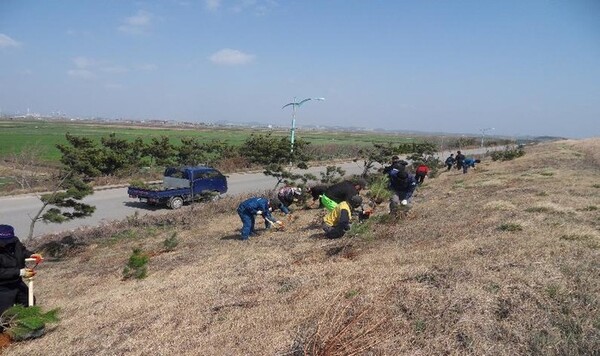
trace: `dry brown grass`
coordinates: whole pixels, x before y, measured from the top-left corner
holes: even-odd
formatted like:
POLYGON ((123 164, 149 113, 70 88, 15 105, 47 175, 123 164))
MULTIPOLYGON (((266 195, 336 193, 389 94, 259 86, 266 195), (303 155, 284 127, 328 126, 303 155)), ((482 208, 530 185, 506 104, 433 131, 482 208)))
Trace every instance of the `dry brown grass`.
POLYGON ((599 140, 557 142, 528 148, 526 156, 507 162, 484 161, 477 169, 465 175, 455 171, 442 174, 417 192, 413 209, 404 220, 392 220, 381 215, 373 217, 355 237, 332 241, 319 239, 319 210, 298 210, 296 220, 287 224, 285 231, 265 231, 245 244, 237 239, 240 222, 234 210, 237 200, 226 200, 213 207, 197 205, 160 218, 140 218, 108 226, 101 230, 74 233, 75 240, 83 244, 66 250, 62 259, 40 265, 36 287, 39 303, 46 308, 61 307, 62 322, 41 339, 9 346, 10 355, 44 354, 49 355, 270 355, 342 355, 521 354, 567 355, 597 354, 600 349, 600 212, 589 207, 600 207, 600 189, 599 140), (121 281, 121 272, 134 246, 155 253, 174 231, 180 243, 174 251, 152 254, 146 280, 121 281), (519 225, 522 229, 498 229, 503 225, 519 225))

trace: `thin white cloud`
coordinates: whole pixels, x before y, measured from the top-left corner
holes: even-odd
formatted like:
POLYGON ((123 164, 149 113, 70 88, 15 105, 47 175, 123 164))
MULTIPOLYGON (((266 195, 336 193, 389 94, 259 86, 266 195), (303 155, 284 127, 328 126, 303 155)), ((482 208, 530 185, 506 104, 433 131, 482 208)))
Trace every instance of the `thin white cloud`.
POLYGON ((118 30, 124 33, 136 35, 147 33, 155 17, 153 14, 143 10, 139 10, 136 14, 130 17, 125 18, 122 23, 118 28, 118 30))
POLYGON ((18 47, 22 44, 17 41, 13 39, 7 35, 0 33, 0 48, 17 47, 18 47))
POLYGON ((75 78, 88 80, 97 78, 96 77, 96 75, 91 71, 84 69, 71 69, 73 70, 68 70, 67 73, 68 75, 75 78))
POLYGON ((97 78, 99 73, 114 74, 120 74, 129 72, 130 69, 124 66, 113 64, 107 61, 102 60, 98 60, 83 56, 79 56, 72 59, 75 68, 67 71, 68 75, 75 78, 86 79, 93 79, 97 78))
POLYGON ((220 7, 221 3, 221 0, 205 0, 205 2, 206 8, 212 11, 216 10, 220 7))
POLYGON ((79 56, 79 57, 72 58, 74 63, 77 68, 82 69, 89 68, 95 66, 97 62, 94 60, 83 56, 79 56))
POLYGON ((209 57, 209 60, 214 63, 220 65, 243 65, 251 62, 255 59, 254 55, 244 53, 238 50, 230 49, 222 49, 209 57))
POLYGON ((273 8, 278 6, 278 2, 275 0, 238 0, 232 7, 232 11, 236 13, 246 12, 248 11, 253 12, 257 15, 261 16, 266 14, 273 8))
POLYGON ((148 63, 147 64, 143 64, 136 66, 136 69, 142 71, 153 71, 158 69, 158 66, 154 64, 148 63))
POLYGON ((129 72, 129 69, 125 67, 116 65, 112 66, 108 66, 100 68, 101 71, 107 73, 112 73, 116 74, 125 73, 129 72))

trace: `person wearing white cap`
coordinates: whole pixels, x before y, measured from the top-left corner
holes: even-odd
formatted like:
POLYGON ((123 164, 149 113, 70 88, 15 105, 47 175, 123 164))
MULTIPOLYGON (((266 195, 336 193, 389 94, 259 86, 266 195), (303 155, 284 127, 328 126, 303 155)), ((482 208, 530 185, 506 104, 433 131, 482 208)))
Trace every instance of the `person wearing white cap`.
POLYGON ((281 203, 279 207, 273 207, 278 208, 286 215, 291 213, 289 206, 295 202, 302 194, 302 189, 298 187, 285 186, 278 191, 278 198, 281 203))

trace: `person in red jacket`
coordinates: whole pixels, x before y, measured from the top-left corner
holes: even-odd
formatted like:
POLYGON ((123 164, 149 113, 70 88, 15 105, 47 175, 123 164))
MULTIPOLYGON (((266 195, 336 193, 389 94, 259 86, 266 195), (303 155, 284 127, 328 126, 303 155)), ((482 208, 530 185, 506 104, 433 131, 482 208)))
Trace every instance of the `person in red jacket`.
POLYGON ((421 184, 423 183, 426 176, 428 175, 429 169, 426 165, 422 164, 420 164, 416 169, 415 173, 415 177, 417 181, 417 184, 421 184))

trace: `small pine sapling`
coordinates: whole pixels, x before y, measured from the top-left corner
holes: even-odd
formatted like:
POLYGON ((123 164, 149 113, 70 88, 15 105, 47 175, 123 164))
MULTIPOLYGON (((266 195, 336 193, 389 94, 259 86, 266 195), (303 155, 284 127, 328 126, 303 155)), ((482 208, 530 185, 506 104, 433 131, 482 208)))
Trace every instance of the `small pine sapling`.
POLYGON ((175 232, 173 232, 171 236, 163 241, 163 245, 165 250, 168 251, 172 251, 176 248, 179 243, 178 239, 177 238, 177 233, 175 232))
POLYGON ((0 318, 0 326, 4 331, 8 333, 13 340, 19 341, 38 337, 44 335, 46 323, 55 323, 59 321, 57 314, 59 310, 56 308, 44 313, 39 306, 25 307, 21 305, 16 305, 3 312, 0 318))
POLYGON ((128 279, 132 278, 141 279, 145 278, 147 275, 147 264, 149 260, 149 256, 141 251, 141 250, 137 248, 132 250, 134 251, 130 257, 127 264, 123 270, 123 279, 128 279))

